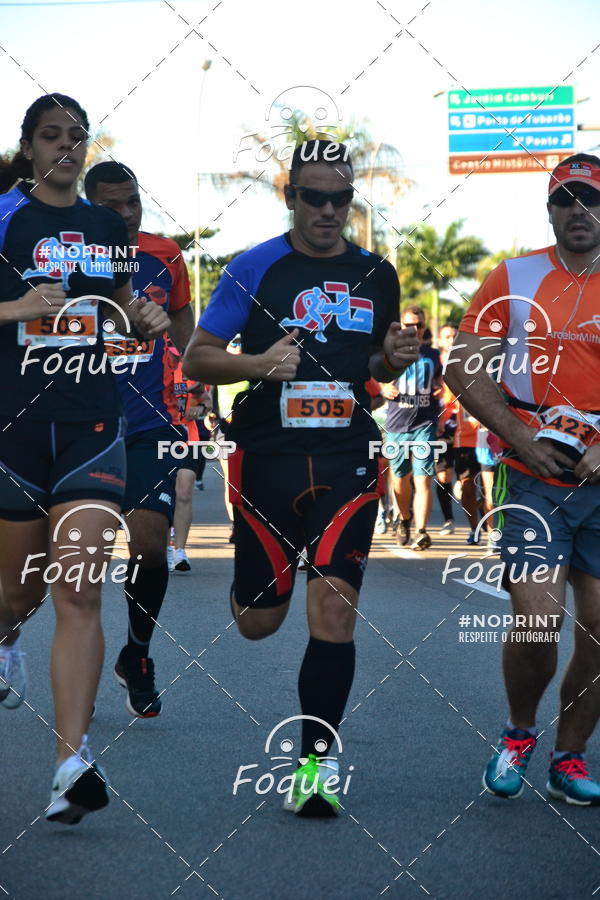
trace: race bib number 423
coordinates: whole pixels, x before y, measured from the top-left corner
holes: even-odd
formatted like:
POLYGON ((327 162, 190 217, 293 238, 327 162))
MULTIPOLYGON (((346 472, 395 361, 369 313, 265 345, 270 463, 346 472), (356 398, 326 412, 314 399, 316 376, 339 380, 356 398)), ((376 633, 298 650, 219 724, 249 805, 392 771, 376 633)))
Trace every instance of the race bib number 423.
POLYGON ((592 443, 596 443, 600 435, 599 425, 600 421, 600 416, 587 412, 583 412, 569 406, 560 405, 550 408, 540 415, 542 426, 535 435, 535 440, 542 438, 548 438, 556 440, 575 448, 579 453, 584 454, 592 443))
POLYGON ((283 382, 280 403, 282 427, 320 428, 327 427, 348 427, 351 421, 355 400, 353 393, 348 383, 318 382, 283 382))

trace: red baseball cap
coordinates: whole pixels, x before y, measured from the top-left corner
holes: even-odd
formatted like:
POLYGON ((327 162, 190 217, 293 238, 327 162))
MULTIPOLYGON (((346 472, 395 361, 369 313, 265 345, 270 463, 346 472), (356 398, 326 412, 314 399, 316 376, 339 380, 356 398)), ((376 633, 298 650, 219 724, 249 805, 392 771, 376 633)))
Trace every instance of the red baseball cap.
POLYGON ((582 183, 600 192, 600 158, 586 156, 585 160, 565 160, 555 167, 550 178, 548 193, 550 197, 557 190, 564 185, 571 183, 582 183))

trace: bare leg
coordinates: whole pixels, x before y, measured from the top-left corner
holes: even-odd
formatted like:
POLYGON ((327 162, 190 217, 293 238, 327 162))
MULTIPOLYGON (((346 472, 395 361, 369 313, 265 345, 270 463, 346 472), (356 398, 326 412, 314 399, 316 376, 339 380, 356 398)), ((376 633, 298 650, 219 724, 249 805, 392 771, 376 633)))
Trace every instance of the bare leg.
POLYGON ((86 500, 58 505, 50 510, 49 521, 51 535, 61 516, 71 510, 76 510, 60 527, 56 542, 50 545, 51 562, 58 561, 62 551, 60 545, 76 543, 67 532, 77 529, 81 533, 80 550, 62 561, 63 575, 53 586, 52 592, 56 615, 56 626, 52 650, 51 670, 55 708, 56 730, 59 736, 57 743, 57 765, 79 749, 83 735, 87 732, 91 710, 95 699, 104 655, 104 643, 100 617, 101 583, 90 583, 89 577, 92 572, 97 576, 103 565, 108 561, 112 544, 103 537, 104 530, 115 528, 115 517, 110 510, 118 514, 119 508, 114 504, 102 502, 104 509, 86 508, 86 500), (80 581, 65 582, 64 574, 81 565, 82 576, 80 581))
MULTIPOLYGON (((483 509, 485 515, 493 509, 493 501, 494 471, 481 471, 481 478, 483 490, 483 509)), ((486 528, 488 532, 494 529, 494 516, 489 516, 486 520, 486 528)))
POLYGON ((409 473, 401 477, 393 476, 393 486, 395 498, 398 506, 401 519, 406 521, 411 518, 411 497, 412 493, 411 482, 411 474, 409 473))
POLYGON ((228 517, 230 522, 233 522, 233 507, 229 500, 228 464, 228 459, 223 457, 219 461, 223 471, 224 481, 224 502, 228 517))
POLYGON ((559 751, 581 753, 585 751, 586 743, 593 731, 600 715, 600 680, 597 676, 600 671, 600 579, 571 568, 571 575, 575 597, 575 615, 578 623, 575 627, 575 648, 561 686, 561 710, 557 733, 556 747, 559 751))
POLYGON ((432 500, 431 483, 432 478, 428 475, 416 475, 414 478, 415 491, 414 504, 414 523, 417 530, 426 529, 430 513, 432 500))
POLYGON ((468 519, 470 528, 474 530, 477 526, 479 519, 479 512, 477 507, 475 486, 474 479, 469 475, 460 477, 462 489, 461 502, 468 519))
POLYGON ((175 549, 185 549, 187 542, 192 521, 192 499, 195 480, 195 472, 186 468, 182 468, 177 472, 176 489, 176 506, 174 515, 175 549))
POLYGON ((503 669, 511 720, 516 727, 524 729, 535 726, 537 706, 556 669, 558 651, 557 642, 512 641, 511 635, 518 632, 537 631, 555 631, 559 629, 564 615, 563 609, 565 597, 566 567, 561 567, 556 581, 549 592, 547 583, 536 584, 531 581, 511 585, 511 598, 514 615, 533 615, 546 616, 547 628, 537 626, 512 629, 503 648, 503 669), (558 617, 551 620, 550 616, 558 617))
POLYGON ((22 522, 0 520, 0 642, 6 645, 12 645, 18 638, 21 624, 36 611, 49 593, 49 589, 43 579, 43 573, 48 563, 48 522, 45 518, 22 522))

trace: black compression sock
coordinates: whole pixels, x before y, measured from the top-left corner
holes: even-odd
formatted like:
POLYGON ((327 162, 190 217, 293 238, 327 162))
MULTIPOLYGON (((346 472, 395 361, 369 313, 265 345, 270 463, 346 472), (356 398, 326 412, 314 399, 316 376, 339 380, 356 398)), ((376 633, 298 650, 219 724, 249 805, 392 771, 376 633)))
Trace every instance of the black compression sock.
POLYGON ((128 565, 125 588, 128 607, 129 623, 127 649, 128 654, 140 658, 149 657, 149 646, 156 622, 158 618, 167 587, 168 579, 168 569, 166 561, 160 566, 153 568, 135 568, 137 564, 131 559, 128 565))
POLYGON ((436 488, 438 500, 442 513, 445 522, 453 519, 453 515, 451 493, 452 485, 449 483, 437 483, 436 488))
MULTIPOLYGON (((315 716, 325 721, 336 731, 342 717, 354 676, 355 660, 355 646, 353 641, 346 643, 332 643, 310 637, 305 653, 299 676, 298 687, 302 714, 306 716, 315 716)), ((311 720, 302 720, 302 757, 307 757, 310 752, 320 757, 327 755, 330 745, 334 740, 331 730, 311 720)), ((338 755, 335 746, 331 749, 333 756, 338 755)))

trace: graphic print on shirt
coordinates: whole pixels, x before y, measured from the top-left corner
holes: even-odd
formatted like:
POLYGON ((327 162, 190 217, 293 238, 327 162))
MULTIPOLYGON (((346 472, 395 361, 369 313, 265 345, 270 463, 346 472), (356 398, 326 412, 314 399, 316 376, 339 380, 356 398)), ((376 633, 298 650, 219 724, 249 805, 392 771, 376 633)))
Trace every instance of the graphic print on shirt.
POLYGON ((408 407, 429 406, 431 397, 432 385, 435 372, 434 363, 430 357, 421 357, 398 377, 397 384, 399 395, 397 401, 400 407, 408 407))
POLYGON ((325 281, 322 289, 317 286, 300 292, 293 301, 293 311, 295 318, 285 317, 279 324, 285 327, 300 327, 316 333, 316 339, 323 343, 328 342, 324 332, 334 316, 340 329, 346 331, 358 331, 371 334, 373 326, 373 303, 369 299, 350 296, 350 289, 347 283, 325 281), (336 300, 331 300, 329 294, 333 294, 336 300))
POLYGON ((60 231, 59 240, 54 236, 40 238, 33 249, 33 261, 35 268, 26 269, 21 276, 24 281, 32 277, 46 277, 62 281, 63 290, 69 291, 69 279, 77 267, 83 275, 110 278, 114 277, 109 247, 97 244, 86 245, 83 232, 60 231))

